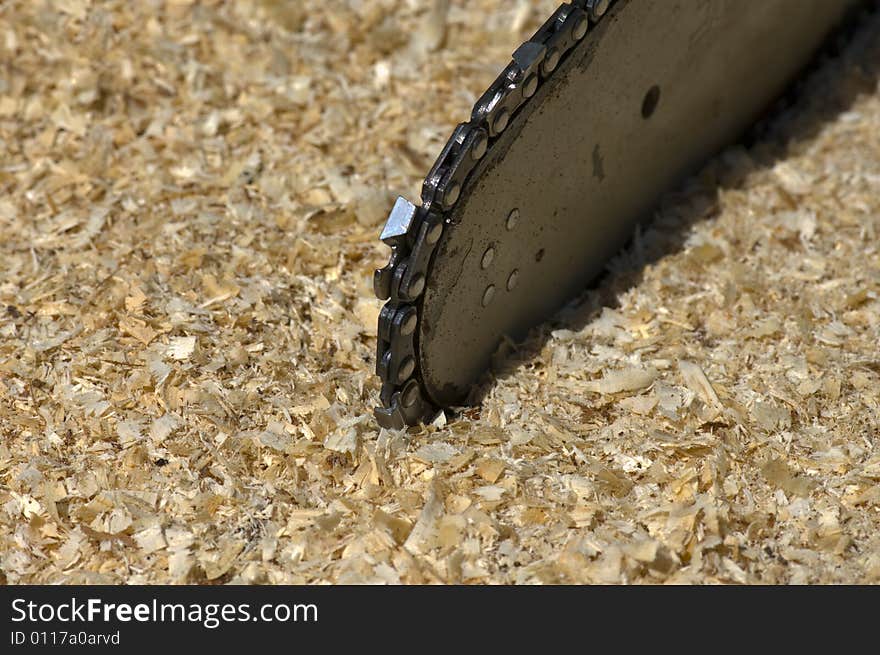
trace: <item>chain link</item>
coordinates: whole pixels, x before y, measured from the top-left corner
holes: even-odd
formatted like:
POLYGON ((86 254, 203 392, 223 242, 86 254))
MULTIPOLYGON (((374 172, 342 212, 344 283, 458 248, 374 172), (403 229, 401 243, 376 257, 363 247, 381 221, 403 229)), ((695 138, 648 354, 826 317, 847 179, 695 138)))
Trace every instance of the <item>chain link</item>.
POLYGON ((374 412, 380 427, 400 429, 430 418, 438 411, 423 390, 416 340, 421 306, 419 300, 426 287, 431 258, 449 220, 449 214, 460 198, 471 173, 509 125, 519 109, 533 97, 541 84, 557 70, 564 57, 585 38, 591 25, 597 23, 607 11, 613 0, 574 0, 559 7, 532 38, 514 52, 511 62, 476 103, 470 121, 457 127, 423 183, 420 208, 403 198, 398 199, 379 238, 392 249, 388 265, 374 272, 374 289, 378 299, 387 301, 380 314, 378 325, 376 372, 382 382, 379 407, 374 412))

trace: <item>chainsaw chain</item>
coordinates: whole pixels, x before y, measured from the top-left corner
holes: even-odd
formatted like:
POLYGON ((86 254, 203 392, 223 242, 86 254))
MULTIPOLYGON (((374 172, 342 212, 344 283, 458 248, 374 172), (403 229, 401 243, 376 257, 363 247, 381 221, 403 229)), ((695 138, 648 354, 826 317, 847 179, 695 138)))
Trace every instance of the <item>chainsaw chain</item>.
POLYGON ((457 127, 423 184, 420 208, 403 198, 398 199, 379 238, 392 249, 389 264, 374 272, 374 289, 378 299, 387 301, 379 314, 376 371, 382 382, 379 407, 374 412, 380 427, 399 429, 431 418, 437 411, 421 385, 416 338, 421 308, 420 299, 426 287, 429 264, 454 207, 478 162, 483 159, 516 114, 559 67, 564 57, 580 43, 607 11, 613 0, 575 0, 561 5, 532 38, 513 52, 512 61, 476 103, 470 121, 457 127))

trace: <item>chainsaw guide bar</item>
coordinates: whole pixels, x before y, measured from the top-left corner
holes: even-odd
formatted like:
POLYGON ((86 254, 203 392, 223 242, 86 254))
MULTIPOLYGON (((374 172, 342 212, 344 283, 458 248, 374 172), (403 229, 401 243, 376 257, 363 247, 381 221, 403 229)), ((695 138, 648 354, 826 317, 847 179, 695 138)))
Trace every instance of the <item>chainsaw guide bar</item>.
POLYGON ((381 426, 398 429, 431 419, 441 408, 461 403, 486 370, 502 338, 518 341, 586 287, 628 240, 638 222, 647 218, 660 197, 713 154, 738 138, 787 87, 837 25, 861 0, 761 0, 684 0, 664 2, 637 0, 576 0, 561 6, 532 38, 517 49, 510 64, 476 104, 469 122, 459 125, 424 182, 420 206, 399 198, 379 238, 392 248, 389 264, 374 273, 375 294, 385 302, 378 324, 377 373, 382 380, 381 405, 374 413, 381 426))

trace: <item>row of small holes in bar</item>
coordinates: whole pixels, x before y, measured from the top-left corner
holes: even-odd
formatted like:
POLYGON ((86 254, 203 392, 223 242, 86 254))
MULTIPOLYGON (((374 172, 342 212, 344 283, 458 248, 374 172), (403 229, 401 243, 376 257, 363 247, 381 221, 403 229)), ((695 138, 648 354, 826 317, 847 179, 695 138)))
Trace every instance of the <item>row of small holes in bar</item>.
MULTIPOLYGON (((649 89, 644 98, 642 105, 641 112, 644 119, 649 119, 654 113, 659 103, 660 97, 660 86, 654 85, 649 89)), ((486 271, 495 259, 495 246, 489 246, 481 258, 481 268, 486 271)), ((482 299, 482 306, 487 307, 492 301, 495 295, 496 289, 495 284, 489 284, 485 290, 482 299)), ((506 223, 507 231, 512 231, 518 223, 520 215, 519 209, 513 209, 508 216, 506 223)), ((506 287, 508 291, 513 291, 517 286, 519 274, 519 270, 514 268, 508 276, 506 287)), ((539 263, 543 258, 545 251, 541 249, 535 254, 535 261, 539 263)))
MULTIPOLYGON (((482 256, 481 263, 481 268, 486 271, 495 259, 495 250, 494 246, 489 246, 482 256)), ((519 209, 513 209, 508 216, 505 224, 508 231, 513 231, 518 223, 520 218, 520 213, 519 209)), ((485 307, 491 303, 495 295, 496 287, 494 284, 489 284, 485 290, 482 299, 482 306, 485 307)), ((506 285, 507 291, 512 291, 517 287, 519 276, 519 270, 514 268, 508 276, 506 285)))

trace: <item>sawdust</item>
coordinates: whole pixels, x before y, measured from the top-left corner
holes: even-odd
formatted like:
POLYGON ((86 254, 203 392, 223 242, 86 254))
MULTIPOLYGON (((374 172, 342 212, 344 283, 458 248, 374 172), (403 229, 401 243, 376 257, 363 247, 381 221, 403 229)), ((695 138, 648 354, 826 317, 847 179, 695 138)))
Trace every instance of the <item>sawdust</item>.
POLYGON ((369 271, 388 257, 375 237, 395 194, 417 197, 421 179, 449 133, 522 40, 554 2, 378 0, 368 2, 19 2, 0 6, 0 231, 0 576, 8 583, 583 582, 880 582, 880 253, 880 101, 874 69, 858 70, 859 54, 828 66, 782 129, 790 144, 735 148, 663 204, 656 221, 611 265, 612 275, 513 353, 479 406, 409 433, 378 431, 369 413, 379 393, 372 371, 377 302, 370 296, 369 271))

